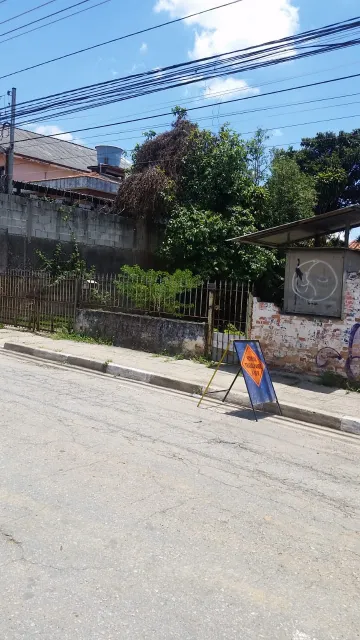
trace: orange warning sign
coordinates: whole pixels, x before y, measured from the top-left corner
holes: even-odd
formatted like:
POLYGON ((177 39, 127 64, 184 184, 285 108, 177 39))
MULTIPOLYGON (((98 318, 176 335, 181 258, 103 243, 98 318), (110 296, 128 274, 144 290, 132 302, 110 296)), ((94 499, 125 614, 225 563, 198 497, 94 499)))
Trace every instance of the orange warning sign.
POLYGON ((250 345, 247 345, 242 358, 241 363, 242 368, 245 370, 255 383, 258 386, 260 386, 263 377, 265 366, 258 356, 251 347, 250 345))

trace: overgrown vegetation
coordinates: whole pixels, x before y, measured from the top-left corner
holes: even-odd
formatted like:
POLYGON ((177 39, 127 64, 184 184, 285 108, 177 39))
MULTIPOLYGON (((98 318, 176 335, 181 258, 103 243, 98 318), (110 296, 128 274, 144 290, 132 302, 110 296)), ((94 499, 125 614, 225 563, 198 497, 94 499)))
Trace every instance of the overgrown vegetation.
POLYGON ((340 375, 332 371, 323 371, 318 379, 319 383, 324 386, 333 388, 344 389, 350 392, 360 392, 360 381, 355 380, 351 380, 340 375))
POLYGON ((109 346, 113 346, 113 341, 99 337, 91 337, 81 333, 77 333, 69 330, 64 327, 52 333, 48 336, 55 340, 70 340, 75 342, 79 342, 91 344, 97 344, 109 346))
POLYGON ((200 285, 201 279, 199 276, 195 276, 188 270, 177 270, 171 274, 167 272, 151 270, 145 271, 138 266, 123 266, 115 283, 119 293, 126 298, 127 306, 133 309, 146 310, 156 313, 166 313, 177 316, 183 316, 191 312, 192 306, 187 300, 186 292, 200 285))
POLYGON ((90 277, 92 272, 88 269, 85 261, 81 257, 78 244, 75 238, 73 238, 71 255, 67 255, 64 251, 62 244, 58 243, 51 258, 49 258, 42 252, 38 250, 36 252, 40 262, 40 268, 50 274, 51 278, 55 281, 61 278, 76 277, 90 277))

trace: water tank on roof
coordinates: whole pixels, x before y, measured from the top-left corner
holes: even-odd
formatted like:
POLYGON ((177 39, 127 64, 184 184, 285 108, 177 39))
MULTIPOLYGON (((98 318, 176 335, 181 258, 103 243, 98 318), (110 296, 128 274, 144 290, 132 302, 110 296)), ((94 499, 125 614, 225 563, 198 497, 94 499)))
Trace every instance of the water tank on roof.
POLYGON ((119 147, 103 145, 99 145, 95 147, 97 154, 97 160, 98 164, 104 164, 109 165, 115 167, 120 167, 121 158, 124 150, 119 147))

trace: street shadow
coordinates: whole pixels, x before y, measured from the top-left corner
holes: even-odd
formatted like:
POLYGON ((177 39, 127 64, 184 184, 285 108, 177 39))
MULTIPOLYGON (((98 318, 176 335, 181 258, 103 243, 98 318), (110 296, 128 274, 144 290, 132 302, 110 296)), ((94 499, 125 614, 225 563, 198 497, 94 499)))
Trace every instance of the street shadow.
MULTIPOLYGON (((240 418, 249 420, 255 422, 260 421, 270 415, 262 411, 256 410, 256 418, 254 413, 251 409, 245 408, 236 409, 230 408, 226 413, 227 415, 240 418)), ((275 415, 274 413, 274 417, 276 417, 275 415)))

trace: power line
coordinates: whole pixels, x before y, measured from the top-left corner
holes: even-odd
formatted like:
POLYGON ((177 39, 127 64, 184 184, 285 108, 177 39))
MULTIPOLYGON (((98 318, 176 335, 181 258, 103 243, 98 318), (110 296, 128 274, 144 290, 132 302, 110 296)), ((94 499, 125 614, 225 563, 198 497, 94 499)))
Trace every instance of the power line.
POLYGON ((270 43, 266 43, 245 49, 213 56, 190 62, 180 63, 163 68, 82 87, 23 102, 18 105, 17 117, 28 117, 33 114, 47 112, 48 116, 53 112, 64 115, 86 110, 172 88, 232 74, 275 65, 292 60, 303 58, 338 49, 359 44, 360 39, 353 39, 344 42, 340 41, 335 45, 328 45, 327 50, 319 46, 319 39, 335 32, 342 34, 350 29, 357 29, 360 25, 360 20, 356 18, 331 26, 327 26, 270 43), (291 51, 300 44, 305 42, 310 50, 297 52, 291 56, 291 51))
POLYGON ((46 24, 35 27, 29 30, 23 32, 19 34, 14 35, 1 41, 0 40, 0 44, 4 43, 23 36, 33 32, 47 27, 59 22, 80 14, 84 12, 89 11, 95 8, 111 1, 112 0, 103 0, 89 7, 80 10, 75 12, 73 12, 67 15, 52 21, 46 24))
POLYGON ((176 19, 162 23, 122 36, 75 51, 52 59, 47 60, 25 68, 17 70, 2 76, 0 76, 0 80, 18 74, 56 62, 97 48, 139 35, 167 26, 189 19, 193 17, 217 10, 240 2, 244 0, 233 0, 230 2, 220 5, 176 19))
MULTIPOLYGON (((360 91, 356 93, 348 94, 341 96, 337 96, 313 100, 290 103, 282 105, 275 105, 256 109, 241 111, 237 111, 229 113, 216 115, 216 119, 220 118, 223 119, 235 115, 258 114, 259 112, 282 108, 282 107, 299 106, 307 104, 329 100, 339 99, 342 97, 351 97, 360 95, 360 91)), ((321 106, 309 109, 302 109, 300 113, 323 109, 336 108, 346 106, 350 106, 360 103, 360 101, 353 101, 351 102, 321 106)), ((128 130, 112 132, 107 134, 103 134, 99 135, 82 137, 83 140, 87 140, 96 138, 100 138, 117 135, 124 133, 139 131, 143 131, 143 128, 137 128, 128 130)), ((273 114, 267 117, 277 117, 285 115, 291 115, 298 112, 291 111, 281 113, 273 114)), ((197 122, 213 119, 213 115, 202 117, 197 119, 197 122)), ((171 126, 171 123, 165 123, 151 126, 157 128, 167 127, 171 126)), ((279 128, 284 128, 282 124, 279 128)))
MULTIPOLYGON (((65 8, 52 13, 38 19, 25 24, 0 34, 0 37, 2 37, 9 34, 45 20, 46 19, 67 11, 78 6, 82 5, 91 1, 92 0, 82 0, 78 2, 65 8)), ((44 4, 49 4, 48 2, 44 4)))
MULTIPOLYGON (((206 108, 208 108, 222 104, 226 104, 255 99, 261 97, 280 94, 290 91, 317 86, 321 86, 332 83, 355 78, 360 77, 360 73, 340 77, 297 86, 288 88, 275 90, 270 92, 228 100, 224 102, 216 102, 205 106, 203 105, 192 107, 187 110, 188 112, 206 108)), ((50 136, 39 135, 38 139, 46 137, 56 138, 59 135, 78 133, 82 132, 107 128, 107 127, 133 123, 133 122, 146 121, 156 118, 173 115, 173 112, 163 112, 163 113, 120 121, 102 125, 98 125, 64 132, 50 136)), ((25 142, 28 140, 24 139, 16 142, 25 142)), ((31 138, 34 140, 38 138, 31 138)))
MULTIPOLYGON (((342 116, 320 120, 310 121, 298 123, 294 123, 290 125, 277 125, 269 129, 265 129, 268 131, 272 131, 279 128, 283 129, 287 128, 291 128, 313 124, 322 124, 339 120, 352 119, 350 118, 360 117, 360 114, 353 114, 348 116, 342 116)), ((56 160, 65 160, 70 158, 77 159, 86 157, 87 159, 89 150, 95 152, 95 150, 90 148, 91 147, 86 147, 88 153, 78 154, 73 154, 62 156, 58 156, 56 160)), ((241 135, 250 135, 256 133, 256 130, 244 132, 242 131, 237 131, 241 135)), ((269 148, 275 146, 281 147, 285 145, 281 144, 279 145, 269 145, 268 149, 269 148)), ((49 161, 45 161, 49 164, 59 164, 55 161, 53 162, 49 161)), ((334 134, 328 137, 338 137, 339 134, 334 134)), ((25 162, 19 162, 16 164, 25 164, 28 162, 24 161, 25 162)), ((130 152, 135 149, 128 149, 125 151, 130 152)), ((355 135, 356 137, 359 135, 360 140, 360 134, 352 134, 349 135, 355 135)), ((33 138, 28 141, 32 142, 35 138, 33 138)), ((296 143, 289 143, 292 144, 298 144, 296 143)), ((34 172, 34 176, 35 174, 38 172, 34 172)))
POLYGON ((43 7, 58 1, 59 0, 47 0, 47 2, 27 10, 21 13, 0 22, 0 25, 3 24, 7 23, 25 15, 35 11, 43 7))
MULTIPOLYGON (((310 76, 340 68, 347 67, 354 65, 359 65, 358 60, 356 62, 333 66, 332 67, 286 77, 279 80, 275 80, 259 83, 257 83, 257 88, 261 88, 265 86, 282 83, 286 81, 310 76)), ((57 122, 64 120, 73 120, 84 119, 85 115, 79 115, 70 117, 62 118, 56 115, 52 116, 44 116, 25 121, 18 122, 18 126, 23 126, 51 120, 55 117, 57 122)), ((212 93, 211 96, 215 98, 230 94, 240 94, 248 90, 248 87, 243 87, 235 90, 233 89, 212 93)), ((174 106, 174 100, 157 104, 156 108, 130 114, 134 116, 155 112, 162 106, 174 106)), ((198 96, 187 100, 187 104, 203 101, 204 103, 203 107, 206 107, 206 98, 202 95, 198 96)), ((356 94, 341 95, 340 97, 349 97, 356 94)), ((215 118, 221 117, 221 114, 216 114, 215 118)), ((221 104, 226 104, 226 101, 221 101, 221 104)), ((263 108, 259 108, 258 110, 263 110, 263 108)), ((131 117, 127 115, 123 117, 131 117)), ((108 124, 108 122, 100 124, 108 124)), ((104 134, 108 136, 112 134, 104 134)))

